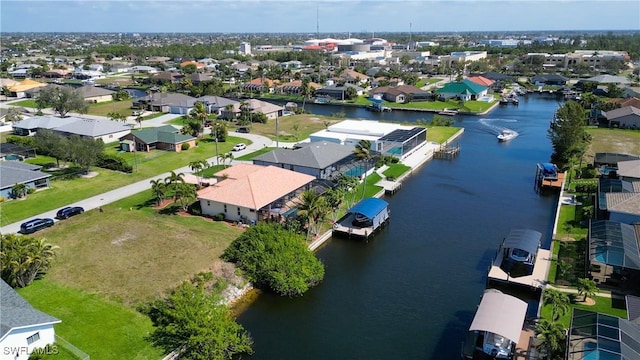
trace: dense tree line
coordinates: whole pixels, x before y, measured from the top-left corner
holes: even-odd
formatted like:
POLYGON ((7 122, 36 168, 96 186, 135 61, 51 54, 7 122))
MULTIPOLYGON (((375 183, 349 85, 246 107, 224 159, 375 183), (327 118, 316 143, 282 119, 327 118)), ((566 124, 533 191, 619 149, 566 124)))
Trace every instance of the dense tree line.
POLYGON ((258 287, 269 289, 278 294, 285 296, 300 296, 312 287, 318 284, 324 277, 324 266, 308 248, 303 235, 285 229, 280 224, 270 223, 259 223, 257 226, 252 226, 230 244, 223 254, 223 259, 235 263, 241 268, 248 279, 258 287))
POLYGON ((100 139, 96 140, 91 138, 74 135, 67 137, 61 135, 53 131, 45 129, 40 129, 34 137, 34 145, 39 154, 50 156, 56 159, 58 166, 60 161, 70 161, 81 167, 83 171, 87 172, 91 166, 95 165, 104 149, 104 142, 100 139))

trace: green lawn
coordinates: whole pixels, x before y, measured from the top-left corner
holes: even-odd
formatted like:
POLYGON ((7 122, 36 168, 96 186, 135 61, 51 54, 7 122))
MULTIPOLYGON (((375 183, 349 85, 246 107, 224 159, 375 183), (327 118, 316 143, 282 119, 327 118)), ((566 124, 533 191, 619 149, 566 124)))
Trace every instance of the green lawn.
MULTIPOLYGON (((559 322, 563 324, 567 328, 569 328, 571 316, 571 308, 576 308, 591 311, 598 312, 626 319, 627 318, 627 314, 624 300, 619 300, 608 297, 595 297, 596 303, 593 305, 586 305, 579 301, 571 304, 571 307, 567 313, 559 319, 559 322)), ((551 319, 551 312, 552 310, 550 305, 544 305, 541 310, 541 318, 551 319)), ((574 294, 570 294, 570 296, 575 296, 574 294)), ((582 300, 580 296, 578 300, 582 300)))
POLYGON ((390 164, 388 169, 386 169, 383 173, 385 176, 390 177, 396 179, 406 172, 412 169, 408 166, 398 163, 395 164, 390 164))
MULTIPOLYGON (((105 300, 96 295, 56 284, 46 278, 34 282, 29 286, 18 291, 28 302, 36 308, 61 320, 60 324, 55 325, 56 334, 89 355, 92 360, 131 359, 151 359, 156 360, 162 358, 164 352, 152 346, 145 338, 153 329, 151 321, 145 316, 133 310, 116 303, 105 300)), ((50 356, 51 359, 73 358, 64 352, 59 356, 50 356)))
POLYGON ((451 139, 451 137, 461 129, 457 127, 433 126, 427 126, 427 140, 441 144, 451 139))
POLYGON ((582 206, 568 205, 561 205, 560 213, 558 221, 557 236, 561 238, 567 236, 576 239, 580 239, 586 237, 588 230, 587 228, 581 226, 582 214, 582 206))
MULTIPOLYGON (((381 180, 381 176, 375 172, 372 174, 367 176, 366 181, 364 198, 372 197, 383 189, 383 188, 374 184, 381 180)), ((356 186, 354 192, 360 199, 362 192, 362 188, 363 184, 361 183, 356 186)))
POLYGON ((552 240, 551 249, 551 262, 547 279, 549 283, 555 283, 556 279, 557 267, 558 255, 560 247, 560 241, 558 240, 552 240))
POLYGON ((203 172, 199 175, 202 176, 204 178, 209 178, 213 177, 213 174, 229 166, 227 165, 222 165, 222 162, 221 165, 214 165, 202 171, 203 172))
POLYGON ((237 158, 235 159, 245 161, 251 160, 256 157, 269 152, 275 149, 274 147, 266 147, 261 149, 245 155, 237 158))
POLYGON ((595 153, 602 152, 633 154, 640 154, 640 131, 634 130, 613 129, 589 127, 587 128, 587 132, 592 135, 592 141, 585 157, 587 163, 593 163, 593 157, 595 153))
POLYGON ((31 99, 26 99, 28 100, 23 100, 11 103, 11 104, 9 105, 14 106, 29 108, 37 108, 37 105, 35 100, 31 99))
POLYGON ((133 100, 124 100, 122 101, 111 101, 98 103, 94 104, 90 104, 89 109, 87 113, 91 115, 106 116, 111 112, 115 112, 125 116, 132 116, 132 111, 131 109, 133 100))
MULTIPOLYGON (((24 200, 13 200, 2 203, 2 210, 0 220, 2 226, 78 201, 139 181, 185 166, 194 161, 215 157, 215 142, 208 138, 199 141, 197 147, 181 152, 172 152, 156 150, 150 152, 120 153, 134 168, 134 173, 126 174, 99 168, 95 168, 91 170, 98 172, 98 176, 91 178, 76 178, 72 180, 52 180, 50 189, 39 191, 30 195, 24 200), (138 165, 136 172, 135 167, 136 160, 138 165)), ((229 152, 236 143, 246 141, 246 139, 229 137, 227 142, 219 143, 219 153, 229 152)), ((51 158, 39 157, 28 162, 41 164, 54 162, 51 158)), ((114 143, 107 145, 105 152, 114 154, 118 152, 114 143)))

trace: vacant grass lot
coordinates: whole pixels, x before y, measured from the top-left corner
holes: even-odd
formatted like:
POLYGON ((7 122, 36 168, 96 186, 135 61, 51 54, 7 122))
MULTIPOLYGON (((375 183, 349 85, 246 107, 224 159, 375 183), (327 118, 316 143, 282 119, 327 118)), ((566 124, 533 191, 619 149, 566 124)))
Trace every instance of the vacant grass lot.
MULTIPOLYGON (((301 114, 297 115, 287 116, 278 118, 278 140, 284 142, 295 142, 307 138, 310 134, 326 128, 328 126, 344 120, 345 119, 312 114, 301 114), (295 128, 297 125, 297 131, 295 128)), ((276 139, 276 120, 268 120, 266 124, 254 123, 251 126, 251 133, 265 136, 275 141, 276 139)))
POLYGON ((640 155, 640 131, 636 130, 611 129, 607 128, 597 128, 591 127, 586 130, 592 135, 592 142, 585 156, 586 162, 592 164, 595 153, 602 152, 621 153, 635 155, 640 155))
MULTIPOLYGON (((148 317, 114 302, 105 300, 99 296, 58 284, 46 278, 35 282, 28 286, 17 291, 35 308, 62 320, 60 324, 55 325, 56 334, 89 355, 92 360, 129 359, 161 359, 163 354, 161 350, 154 347, 144 339, 153 329, 152 323, 148 317)), ((47 357, 47 359, 75 359, 64 351, 61 355, 47 357)))
POLYGON ((157 211, 152 208, 154 201, 150 190, 103 207, 103 212, 94 210, 58 223, 53 227, 39 232, 38 236, 46 237, 48 241, 60 247, 59 254, 46 278, 53 283, 96 294, 128 306, 135 306, 141 302, 161 296, 164 292, 201 271, 211 270, 218 273, 222 262, 219 257, 230 242, 240 234, 241 230, 224 222, 207 221, 199 217, 186 217, 172 214, 169 210, 157 211))
MULTIPOLYGON (((124 153, 120 154, 134 167, 134 173, 126 174, 99 168, 93 168, 99 175, 93 178, 76 178, 72 180, 55 180, 51 182, 51 188, 31 194, 24 200, 15 200, 2 203, 2 211, 0 219, 0 225, 6 225, 46 211, 52 210, 77 201, 93 196, 185 166, 194 161, 215 157, 215 142, 209 138, 199 141, 198 146, 183 152, 172 152, 156 150, 148 152, 124 153), (135 165, 136 160, 138 164, 137 171, 135 165)), ((219 153, 229 152, 235 143, 247 140, 239 138, 229 137, 227 142, 219 143, 219 153)), ((45 157, 39 157, 28 162, 43 165, 47 163, 56 163, 53 159, 45 157)), ((105 151, 109 153, 116 153, 115 144, 108 144, 105 151)))
POLYGON ((113 101, 105 102, 94 104, 90 104, 88 114, 92 115, 105 116, 112 112, 118 113, 125 116, 131 116, 132 114, 131 106, 133 101, 131 100, 125 100, 121 101, 113 101))

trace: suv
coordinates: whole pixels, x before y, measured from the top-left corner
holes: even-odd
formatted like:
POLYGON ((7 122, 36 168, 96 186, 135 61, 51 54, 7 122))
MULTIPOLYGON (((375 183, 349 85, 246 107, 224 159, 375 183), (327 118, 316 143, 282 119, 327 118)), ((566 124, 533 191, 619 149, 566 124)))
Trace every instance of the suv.
POLYGON ((241 133, 248 133, 250 132, 250 128, 248 127, 238 127, 236 131, 236 132, 241 133))
POLYGON ((38 218, 36 219, 30 220, 21 224, 20 229, 20 234, 30 234, 42 229, 53 226, 54 224, 54 220, 49 218, 38 218))
POLYGON ((232 151, 240 151, 246 149, 246 144, 242 143, 237 143, 232 149, 232 151))
POLYGON ((56 215, 56 218, 61 219, 66 219, 72 216, 80 214, 84 212, 84 209, 81 207, 66 207, 59 210, 56 215))

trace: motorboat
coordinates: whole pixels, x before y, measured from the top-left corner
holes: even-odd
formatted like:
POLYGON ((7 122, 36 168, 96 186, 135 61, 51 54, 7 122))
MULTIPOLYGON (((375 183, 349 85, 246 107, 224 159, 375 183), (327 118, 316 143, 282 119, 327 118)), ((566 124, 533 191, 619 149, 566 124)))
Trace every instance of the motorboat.
POLYGON ((437 113, 440 115, 451 116, 457 115, 458 113, 458 111, 454 109, 446 109, 446 108, 441 111, 437 113))
POLYGON ((501 142, 505 142, 511 140, 519 135, 518 134, 518 133, 512 130, 506 129, 499 132, 501 133, 497 135, 497 139, 501 142))

